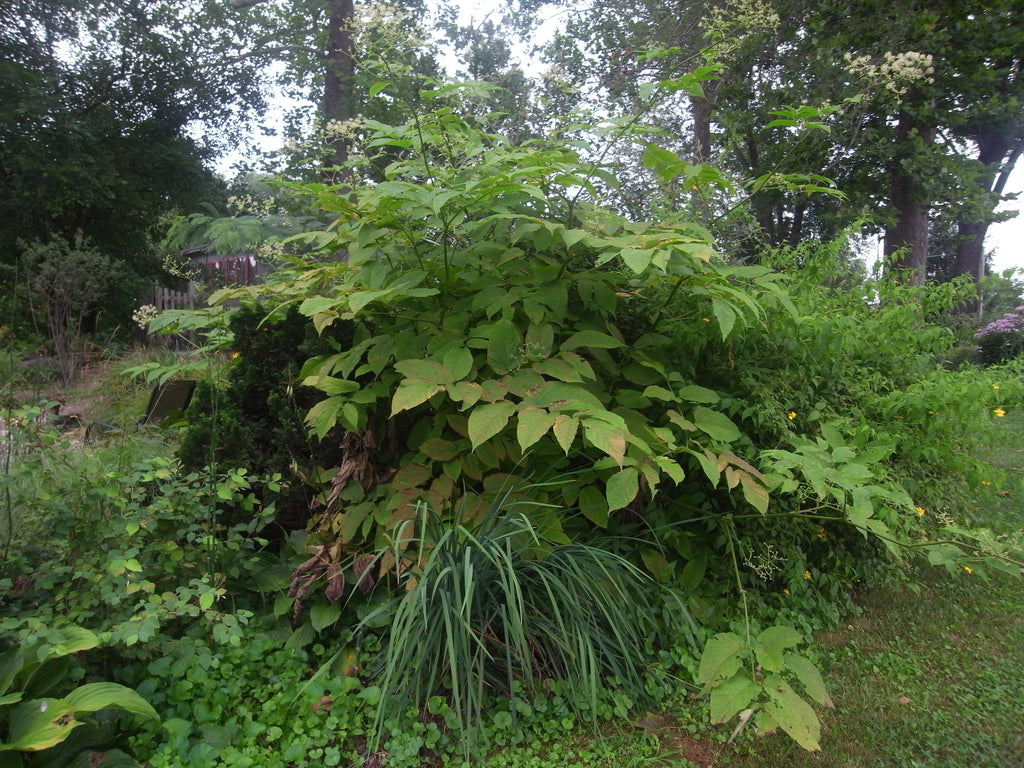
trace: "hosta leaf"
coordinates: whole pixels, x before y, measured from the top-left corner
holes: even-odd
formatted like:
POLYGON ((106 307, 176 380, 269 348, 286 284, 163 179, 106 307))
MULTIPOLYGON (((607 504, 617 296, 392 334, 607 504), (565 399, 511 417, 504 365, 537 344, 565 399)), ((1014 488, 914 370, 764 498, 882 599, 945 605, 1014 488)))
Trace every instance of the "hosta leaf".
POLYGON ((93 712, 103 709, 115 708, 154 719, 160 718, 151 704, 133 690, 122 685, 109 682, 99 682, 81 686, 66 696, 65 700, 75 712, 93 712))
POLYGON ((65 740, 73 729, 83 723, 73 719, 74 709, 63 699, 33 699, 20 704, 11 711, 8 717, 8 728, 9 742, 0 744, 0 751, 8 750, 17 751, 39 751, 56 745, 65 740))

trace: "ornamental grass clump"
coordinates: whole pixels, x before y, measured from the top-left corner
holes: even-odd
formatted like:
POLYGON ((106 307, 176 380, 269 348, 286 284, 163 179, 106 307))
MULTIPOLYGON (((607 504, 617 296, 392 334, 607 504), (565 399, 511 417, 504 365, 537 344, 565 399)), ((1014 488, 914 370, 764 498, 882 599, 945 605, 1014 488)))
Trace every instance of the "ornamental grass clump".
POLYGON ((1019 357, 1024 351, 1024 306, 1019 306, 990 323, 976 333, 975 337, 978 341, 977 348, 982 365, 996 365, 1019 357))
POLYGON ((574 703, 594 716, 604 683, 612 679, 616 688, 634 700, 645 700, 649 659, 646 647, 653 630, 654 609, 646 598, 650 580, 628 561, 608 550, 579 543, 555 544, 546 540, 527 515, 504 499, 497 501, 482 521, 465 524, 442 519, 424 503, 419 506, 419 533, 396 558, 401 563, 402 593, 384 611, 391 614, 389 637, 381 661, 381 698, 376 728, 379 739, 387 719, 399 716, 408 706, 423 711, 432 695, 446 696, 451 709, 450 727, 460 729, 463 743, 470 749, 489 695, 515 696, 517 690, 531 696, 538 686, 555 679, 567 680, 578 698, 574 703))

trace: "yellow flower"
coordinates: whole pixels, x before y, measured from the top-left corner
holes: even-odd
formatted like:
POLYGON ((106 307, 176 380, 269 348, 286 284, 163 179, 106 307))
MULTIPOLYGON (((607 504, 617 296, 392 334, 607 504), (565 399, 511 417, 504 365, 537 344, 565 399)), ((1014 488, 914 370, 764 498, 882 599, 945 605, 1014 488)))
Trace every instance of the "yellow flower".
POLYGON ((787 413, 787 417, 791 420, 795 419, 797 415, 795 411, 791 411, 787 413))
POLYGON ((701 319, 705 322, 710 322, 710 319, 708 318, 703 318, 701 319))
POLYGON ((234 360, 239 358, 239 354, 238 352, 234 352, 231 356, 231 359, 234 360))
POLYGON ((983 485, 990 486, 992 483, 989 481, 981 481, 983 485))
POLYGON ((964 566, 964 570, 969 574, 971 574, 974 572, 973 571, 970 567, 966 566, 964 566))
POLYGON ((811 579, 812 575, 809 571, 805 570, 804 575, 804 579, 807 580, 811 579))
POLYGON ((1002 409, 998 408, 993 411, 993 413, 998 417, 1004 417, 1006 412, 1002 409))
POLYGON ((785 589, 783 590, 784 594, 789 595, 790 593, 791 592, 787 589, 785 589))
POLYGON ((992 384, 993 389, 997 389, 996 390, 1000 389, 1000 386, 998 384, 994 384, 993 386, 992 384))
POLYGON ((920 517, 921 516, 925 515, 926 511, 925 509, 919 506, 915 508, 920 517))

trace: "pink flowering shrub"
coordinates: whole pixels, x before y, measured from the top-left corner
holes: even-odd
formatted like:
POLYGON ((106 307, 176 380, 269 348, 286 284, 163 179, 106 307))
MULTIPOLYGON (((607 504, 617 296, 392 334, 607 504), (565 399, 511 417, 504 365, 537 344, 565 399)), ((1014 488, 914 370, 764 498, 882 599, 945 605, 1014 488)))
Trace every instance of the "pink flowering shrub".
POLYGON ((1019 306, 987 325, 975 334, 978 344, 977 348, 982 365, 999 364, 1018 357, 1024 352, 1024 306, 1019 306))

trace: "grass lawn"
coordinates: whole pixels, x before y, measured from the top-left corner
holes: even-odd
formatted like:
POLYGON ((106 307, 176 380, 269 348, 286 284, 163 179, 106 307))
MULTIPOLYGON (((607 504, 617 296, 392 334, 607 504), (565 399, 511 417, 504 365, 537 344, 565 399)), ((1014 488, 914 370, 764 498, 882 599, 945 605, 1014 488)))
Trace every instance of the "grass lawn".
MULTIPOLYGON (((784 735, 743 736, 736 745, 725 744, 732 726, 718 728, 699 738, 682 734, 667 717, 659 719, 658 733, 665 756, 657 765, 735 768, 867 768, 1024 768, 1024 581, 995 573, 988 581, 965 571, 954 574, 924 566, 914 575, 920 591, 905 588, 873 590, 859 596, 863 614, 815 640, 835 710, 823 712, 822 752, 807 753, 784 735)), ((985 459, 1006 473, 1003 485, 988 486, 971 513, 975 522, 1001 533, 1022 530, 1024 520, 1024 414, 1010 414, 1004 425, 1014 447, 994 449, 985 459)))

